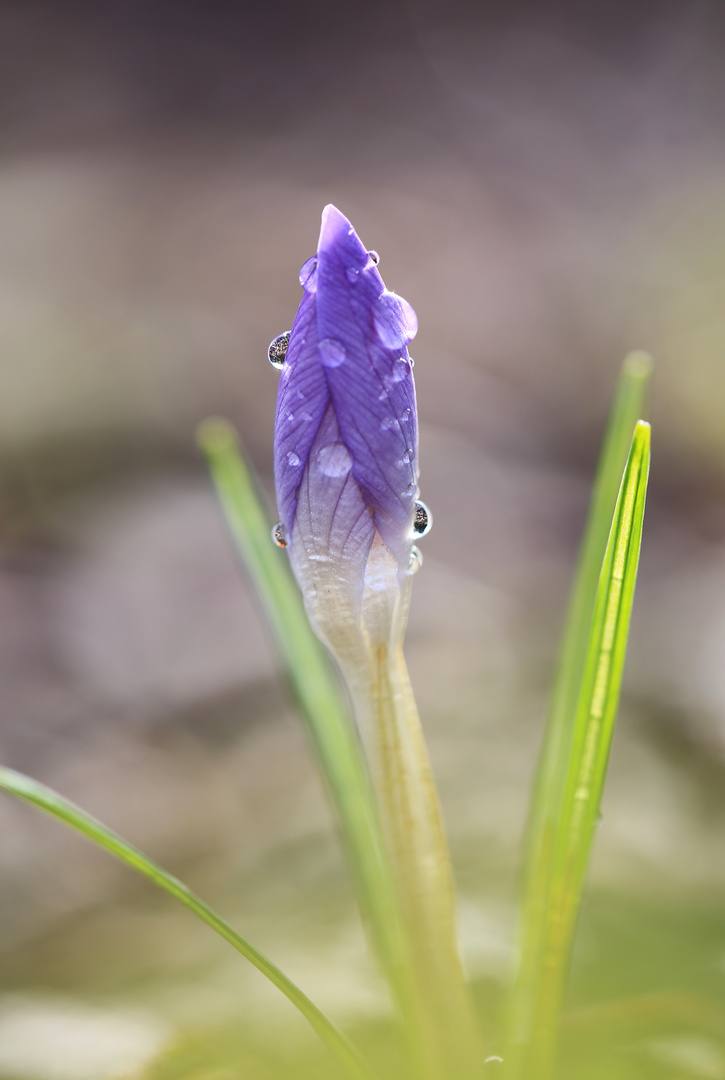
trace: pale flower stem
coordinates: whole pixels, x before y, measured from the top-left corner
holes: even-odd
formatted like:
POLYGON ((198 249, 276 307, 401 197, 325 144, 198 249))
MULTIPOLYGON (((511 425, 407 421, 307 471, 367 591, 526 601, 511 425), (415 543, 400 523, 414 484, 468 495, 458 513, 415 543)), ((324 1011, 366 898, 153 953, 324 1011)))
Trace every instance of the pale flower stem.
POLYGON ((428 1076, 435 1079, 479 1076, 483 1058, 474 1010, 457 948, 455 894, 451 861, 434 779, 402 649, 381 644, 373 648, 367 680, 356 679, 351 687, 354 706, 367 747, 382 823, 391 852, 410 941, 417 1012, 428 1076))

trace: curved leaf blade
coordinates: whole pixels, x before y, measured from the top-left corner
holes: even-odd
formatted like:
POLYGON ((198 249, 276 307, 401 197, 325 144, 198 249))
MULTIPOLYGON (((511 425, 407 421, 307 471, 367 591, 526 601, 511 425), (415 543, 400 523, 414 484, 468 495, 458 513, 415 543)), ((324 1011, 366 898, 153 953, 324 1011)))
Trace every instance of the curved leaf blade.
POLYGON ((247 959, 280 990, 305 1018, 328 1048, 345 1067, 349 1075, 359 1080, 372 1080, 372 1075, 354 1047, 317 1006, 270 960, 252 945, 185 885, 96 819, 50 788, 12 769, 0 767, 0 789, 42 810, 71 827, 150 880, 185 906, 247 959))

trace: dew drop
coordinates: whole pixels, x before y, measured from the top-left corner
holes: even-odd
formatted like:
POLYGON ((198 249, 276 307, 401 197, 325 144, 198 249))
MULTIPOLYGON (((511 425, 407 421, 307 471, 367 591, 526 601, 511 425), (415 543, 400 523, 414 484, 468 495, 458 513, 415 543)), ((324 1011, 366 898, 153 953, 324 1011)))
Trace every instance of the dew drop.
POLYGON ((283 367, 289 343, 291 331, 285 331, 274 338, 268 347, 268 358, 273 367, 280 371, 283 367))
POLYGON ((412 575, 417 573, 421 568, 423 561, 423 557, 417 546, 413 546, 410 553, 408 567, 408 574, 412 575))
POLYGON ((335 368, 340 366, 346 359, 346 350, 344 345, 336 339, 332 338, 325 338, 320 341, 318 346, 321 363, 328 368, 335 368))
POLYGON ((401 497, 410 498, 417 494, 417 484, 414 482, 410 482, 407 486, 405 491, 401 493, 401 497))
POLYGON ((305 291, 309 293, 315 293, 317 289, 317 260, 316 256, 311 256, 303 265, 300 270, 299 277, 300 284, 305 291))
POLYGON ((374 250, 370 250, 366 253, 375 266, 379 264, 380 260, 379 254, 374 250))
POLYGON ((278 521, 273 527, 271 531, 272 539, 276 546, 282 548, 286 548, 288 544, 284 528, 281 521, 278 521))
POLYGON ((291 451, 287 453, 287 460, 288 464, 292 467, 296 467, 300 465, 300 459, 297 453, 291 451))
POLYGON ((359 279, 359 271, 352 267, 348 267, 346 271, 346 276, 349 282, 355 284, 359 279))
POLYGON ((417 537, 421 537, 426 535, 430 532, 432 525, 432 516, 426 504, 421 501, 416 501, 414 510, 413 529, 417 537))
POLYGON ((398 421, 393 417, 385 417, 380 424, 380 429, 383 431, 394 430, 398 425, 398 421))
POLYGON ((405 465, 410 464, 413 458, 413 452, 411 448, 407 448, 403 454, 401 460, 401 464, 405 465))
POLYGON ((411 408, 407 408, 402 411, 401 417, 401 422, 409 422, 411 415, 411 408))
POLYGON ((309 422, 313 419, 311 413, 307 411, 303 411, 300 415, 300 419, 305 422, 309 422))
POLYGON ((504 1059, 499 1056, 494 1055, 486 1058, 484 1062, 484 1066, 496 1065, 504 1063, 504 1059))
POLYGON ((392 370, 391 378, 393 383, 398 383, 403 381, 408 373, 409 369, 407 361, 404 357, 401 357, 396 360, 392 370))
POLYGON ((408 302, 396 294, 385 290, 378 299, 374 311, 374 323, 377 335, 381 343, 385 348, 393 349, 402 348, 415 338, 418 327, 417 318, 413 309, 408 302))
POLYGON ((344 443, 337 441, 323 446, 317 454, 317 464, 321 472, 325 475, 332 478, 342 478, 350 471, 352 464, 352 458, 344 443))

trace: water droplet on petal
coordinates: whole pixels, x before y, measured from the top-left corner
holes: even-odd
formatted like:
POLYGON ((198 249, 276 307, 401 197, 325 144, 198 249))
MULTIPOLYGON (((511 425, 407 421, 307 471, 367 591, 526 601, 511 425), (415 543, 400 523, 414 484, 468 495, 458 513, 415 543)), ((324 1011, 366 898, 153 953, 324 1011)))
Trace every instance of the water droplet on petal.
POLYGON ((393 417, 385 417, 380 424, 380 429, 384 431, 389 430, 394 430, 398 425, 398 421, 393 417))
POLYGON ((392 370, 392 382, 397 383, 402 382, 405 378, 409 371, 408 363, 404 357, 401 357, 396 360, 392 370))
POLYGON ((296 467, 300 465, 300 459, 297 453, 291 451, 287 453, 287 460, 288 464, 292 467, 296 467))
POLYGON ((408 574, 413 575, 419 571, 423 562, 423 558, 421 553, 417 546, 413 546, 410 553, 408 567, 408 574))
POLYGON ((291 331, 285 331, 274 338, 268 347, 268 357, 269 361, 277 370, 281 370, 284 364, 285 359, 289 343, 291 331))
POLYGON ((379 254, 374 250, 370 250, 367 252, 368 256, 375 265, 379 265, 380 259, 379 254))
POLYGON ((379 340, 385 348, 394 349, 401 348, 408 344, 416 336, 418 325, 416 315, 411 305, 404 299, 396 294, 386 290, 379 297, 374 309, 374 324, 379 340))
POLYGON ((278 521, 273 527, 271 531, 272 540, 279 548, 286 548, 288 544, 284 528, 281 521, 278 521))
POLYGON ((416 482, 412 482, 407 485, 406 490, 401 493, 401 497, 410 498, 416 495, 418 490, 416 482))
POLYGON ((320 341, 318 346, 321 363, 326 367, 331 368, 335 368, 341 365, 346 359, 346 350, 344 345, 336 339, 332 338, 325 338, 320 341))
POLYGON ((401 464, 406 465, 410 464, 413 458, 413 452, 411 448, 407 448, 403 454, 401 460, 401 464))
POLYGON ((484 1062, 484 1066, 503 1064, 504 1060, 503 1058, 494 1055, 486 1058, 484 1062))
POLYGON ((332 478, 340 478, 346 475, 350 471, 352 464, 352 458, 344 443, 338 441, 322 446, 317 455, 317 464, 321 472, 325 475, 332 478))
POLYGON ((303 265, 300 270, 299 277, 300 284, 305 291, 309 293, 315 293, 317 289, 317 260, 316 256, 311 256, 303 265))
POLYGON ((426 535, 430 532, 432 525, 432 516, 426 504, 421 501, 416 501, 414 510, 413 529, 417 537, 421 537, 426 535))
POLYGON ((349 282, 356 283, 359 279, 359 271, 352 267, 348 267, 346 271, 346 276, 349 282))
POLYGON ((407 408, 402 411, 401 417, 401 422, 409 422, 411 415, 411 409, 407 408))
POLYGON ((312 415, 307 411, 303 411, 300 415, 300 419, 305 422, 310 422, 312 419, 312 415))

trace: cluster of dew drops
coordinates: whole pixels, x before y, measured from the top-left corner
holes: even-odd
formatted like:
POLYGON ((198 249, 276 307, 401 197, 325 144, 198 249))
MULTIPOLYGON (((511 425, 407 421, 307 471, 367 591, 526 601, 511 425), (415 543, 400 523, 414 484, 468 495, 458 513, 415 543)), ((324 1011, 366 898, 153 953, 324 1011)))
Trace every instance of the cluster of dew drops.
MULTIPOLYGON (((288 330, 277 335, 269 344, 267 354, 270 363, 278 372, 283 369, 292 331, 288 330)), ((419 500, 415 504, 413 522, 413 532, 416 538, 421 538, 430 532, 432 525, 432 515, 426 504, 419 500)), ((278 521, 271 530, 272 539, 276 546, 284 549, 289 545, 282 522, 278 521)), ((422 555, 417 546, 413 546, 410 554, 409 573, 414 574, 421 568, 423 559, 422 555)), ((377 265, 379 257, 376 251, 369 251, 369 255, 372 261, 377 265)))

